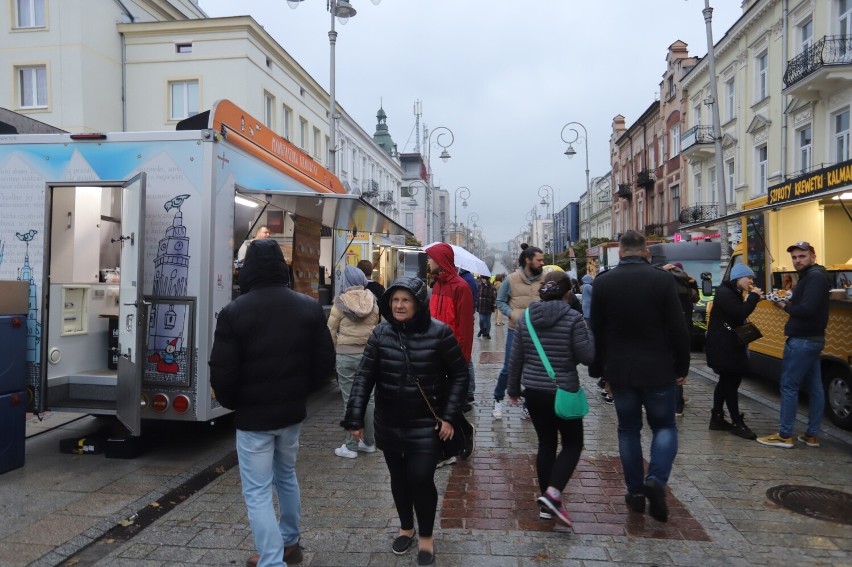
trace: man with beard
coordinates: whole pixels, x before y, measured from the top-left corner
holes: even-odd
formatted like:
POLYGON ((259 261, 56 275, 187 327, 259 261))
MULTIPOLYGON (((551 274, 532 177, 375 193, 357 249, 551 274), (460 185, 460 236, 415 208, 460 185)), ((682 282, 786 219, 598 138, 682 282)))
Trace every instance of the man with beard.
POLYGON ((492 414, 494 419, 503 419, 503 401, 506 391, 508 376, 508 369, 514 336, 518 321, 523 315, 526 308, 534 301, 539 300, 539 294, 544 256, 542 249, 532 246, 527 246, 521 253, 518 260, 518 268, 504 280, 498 291, 497 302, 497 308, 508 318, 504 364, 498 376, 497 384, 494 391, 494 408, 492 414))
POLYGON ((785 327, 786 341, 783 354, 780 380, 781 398, 780 423, 778 433, 756 439, 761 444, 782 448, 794 447, 793 431, 800 388, 808 391, 809 405, 808 424, 804 435, 799 435, 798 440, 810 447, 820 447, 818 436, 824 411, 824 394, 821 376, 820 355, 825 345, 825 331, 828 322, 830 281, 824 267, 816 264, 815 248, 809 242, 799 241, 786 248, 791 255, 792 263, 799 276, 799 280, 789 301, 780 301, 774 304, 790 315, 785 327))
MULTIPOLYGON (((451 246, 445 243, 439 243, 426 249, 428 269, 435 280, 429 304, 430 313, 432 317, 448 325, 453 332, 468 366, 469 382, 470 378, 471 360, 473 341, 474 305, 472 292, 466 281, 458 273, 454 263, 454 252, 451 246)), ((438 467, 456 463, 456 458, 452 457, 444 461, 438 463, 438 467)), ((470 402, 466 402, 462 409, 467 412, 471 409, 470 402)), ((474 387, 468 383, 468 391, 471 395, 474 387)))

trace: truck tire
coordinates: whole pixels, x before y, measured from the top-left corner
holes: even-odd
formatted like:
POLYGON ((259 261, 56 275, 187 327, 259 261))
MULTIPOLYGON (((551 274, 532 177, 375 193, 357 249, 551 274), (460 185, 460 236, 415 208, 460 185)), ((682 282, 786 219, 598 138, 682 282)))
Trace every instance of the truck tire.
POLYGON ((823 376, 826 404, 826 413, 834 424, 846 430, 852 430, 852 377, 847 369, 832 365, 825 369, 823 376))

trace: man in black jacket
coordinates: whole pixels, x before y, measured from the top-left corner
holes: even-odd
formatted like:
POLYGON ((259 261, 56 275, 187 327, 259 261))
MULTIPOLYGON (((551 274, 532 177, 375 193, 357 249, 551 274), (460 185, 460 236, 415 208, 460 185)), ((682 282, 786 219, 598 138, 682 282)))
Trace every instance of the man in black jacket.
POLYGON ((808 422, 805 434, 798 436, 798 440, 810 447, 820 447, 818 436, 824 411, 824 393, 821 376, 820 355, 825 345, 825 330, 828 323, 830 282, 824 267, 816 264, 815 248, 809 242, 799 241, 786 248, 800 277, 789 302, 781 301, 774 304, 790 315, 785 327, 786 342, 783 355, 780 380, 781 398, 780 425, 777 433, 756 439, 761 444, 782 448, 794 447, 793 432, 800 388, 808 390, 809 406, 808 422))
POLYGON ((631 510, 642 513, 648 497, 651 517, 665 522, 668 514, 664 491, 677 451, 677 431, 675 419, 676 386, 685 382, 690 360, 689 337, 673 278, 666 271, 648 265, 645 237, 630 229, 621 238, 619 248, 620 261, 617 267, 597 276, 592 297, 591 324, 596 343, 595 361, 590 367, 591 377, 606 376, 613 395, 618 419, 619 451, 628 492, 624 499, 631 510), (644 474, 641 438, 643 405, 653 434, 652 448, 647 478, 644 474))
POLYGON ((306 416, 306 399, 313 386, 330 375, 334 368, 335 352, 322 308, 316 300, 290 290, 287 265, 277 241, 262 238, 249 245, 239 279, 242 295, 224 307, 218 315, 210 361, 211 383, 218 401, 226 408, 235 410, 236 442, 243 494, 256 545, 263 565, 280 564, 283 557, 290 564, 301 562, 299 523, 301 510, 300 493, 295 471, 301 425, 306 416), (276 520, 270 484, 276 488, 281 516, 276 520))

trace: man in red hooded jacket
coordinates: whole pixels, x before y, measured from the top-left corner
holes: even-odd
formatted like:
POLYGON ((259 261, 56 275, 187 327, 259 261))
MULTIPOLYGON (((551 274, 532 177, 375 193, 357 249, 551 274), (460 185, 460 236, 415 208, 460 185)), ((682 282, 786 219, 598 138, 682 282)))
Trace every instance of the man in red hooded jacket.
MULTIPOLYGON (((445 323, 451 328, 461 348, 464 358, 468 364, 470 381, 469 395, 465 411, 469 411, 473 390, 471 356, 472 352, 474 313, 473 296, 470 286, 458 273, 454 263, 454 252, 451 246, 445 243, 438 243, 426 249, 427 263, 435 281, 430 301, 430 313, 432 317, 445 323)), ((437 465, 454 464, 455 458, 453 457, 437 465)))

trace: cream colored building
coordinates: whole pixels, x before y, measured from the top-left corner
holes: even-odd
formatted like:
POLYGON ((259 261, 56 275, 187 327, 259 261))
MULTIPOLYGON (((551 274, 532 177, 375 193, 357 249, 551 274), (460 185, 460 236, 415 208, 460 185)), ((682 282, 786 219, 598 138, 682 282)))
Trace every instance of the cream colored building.
MULTIPOLYGON (((9 10, 0 10, 0 75, 8 77, 8 89, 0 89, 0 106, 72 132, 170 130, 183 119, 209 109, 216 100, 227 98, 303 149, 324 166, 329 167, 328 93, 251 17, 208 18, 194 0, 129 0, 100 3, 95 11, 84 0, 14 0, 9 10)), ((351 192, 377 194, 376 205, 393 218, 399 220, 399 196, 402 171, 397 157, 374 143, 371 135, 338 107, 338 175, 351 192)))
MULTIPOLYGON (((718 202, 719 179, 724 179, 729 213, 741 210, 743 202, 766 194, 769 186, 815 169, 850 159, 850 105, 852 101, 852 2, 844 0, 749 0, 744 3, 744 14, 716 43, 714 52, 723 148, 723 172, 717 173, 712 129, 707 57, 703 58, 681 82, 689 101, 682 142, 683 152, 688 159, 686 174, 695 189, 690 194, 690 206, 712 205, 718 202)), ((715 211, 707 218, 701 210, 694 210, 689 221, 722 216, 723 211, 715 211)))

